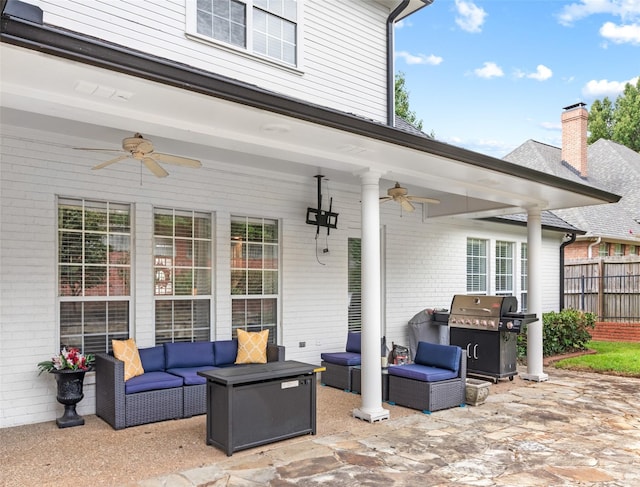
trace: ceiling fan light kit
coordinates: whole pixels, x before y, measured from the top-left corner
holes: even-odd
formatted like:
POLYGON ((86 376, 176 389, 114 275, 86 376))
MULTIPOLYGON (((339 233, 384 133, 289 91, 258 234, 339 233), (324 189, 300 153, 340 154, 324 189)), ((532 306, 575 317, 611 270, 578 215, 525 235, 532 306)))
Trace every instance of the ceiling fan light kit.
POLYGON ((400 204, 403 210, 408 212, 412 212, 416 209, 412 202, 421 203, 439 204, 441 202, 436 199, 424 197, 409 195, 407 189, 403 187, 397 182, 396 182, 394 187, 387 190, 387 196, 379 198, 380 203, 384 203, 388 201, 394 201, 400 204))
MULTIPOLYGON (((140 133, 136 133, 133 137, 127 137, 122 140, 122 149, 126 154, 114 158, 94 166, 92 170, 98 170, 127 159, 132 159, 140 161, 151 173, 160 178, 166 177, 169 173, 160 165, 160 163, 177 165, 185 167, 198 168, 202 166, 201 162, 198 160, 163 153, 155 152, 153 144, 150 140, 144 138, 140 133)), ((121 151, 112 149, 90 148, 73 148, 79 150, 106 152, 123 152, 121 151)))

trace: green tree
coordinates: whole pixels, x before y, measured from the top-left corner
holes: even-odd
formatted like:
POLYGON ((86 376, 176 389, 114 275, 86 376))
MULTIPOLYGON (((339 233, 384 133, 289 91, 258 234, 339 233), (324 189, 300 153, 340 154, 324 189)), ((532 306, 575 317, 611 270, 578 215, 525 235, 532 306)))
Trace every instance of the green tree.
POLYGON ((602 138, 604 139, 611 140, 613 132, 613 105, 608 97, 606 97, 601 101, 596 99, 593 103, 589 115, 588 122, 589 136, 587 142, 591 144, 602 138))
POLYGON ((591 133, 587 142, 592 143, 601 138, 608 139, 623 145, 635 151, 640 153, 640 76, 635 86, 627 82, 623 93, 617 96, 614 107, 606 96, 602 102, 598 100, 594 101, 589 116, 588 129, 591 133))
POLYGON ((422 130, 423 125, 423 121, 418 119, 415 112, 410 109, 409 100, 409 93, 406 87, 405 73, 399 71, 395 76, 395 114, 408 122, 420 130, 422 130))

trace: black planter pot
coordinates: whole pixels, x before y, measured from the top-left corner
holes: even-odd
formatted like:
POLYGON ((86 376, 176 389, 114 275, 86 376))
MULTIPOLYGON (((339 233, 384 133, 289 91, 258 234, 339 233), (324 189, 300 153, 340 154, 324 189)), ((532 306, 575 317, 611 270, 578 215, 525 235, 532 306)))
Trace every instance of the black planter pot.
POLYGON ((84 425, 84 418, 80 416, 76 413, 76 405, 84 398, 83 389, 83 382, 86 371, 78 370, 53 370, 52 372, 55 376, 57 383, 57 401, 64 405, 65 410, 63 416, 55 420, 59 428, 63 428, 84 425))

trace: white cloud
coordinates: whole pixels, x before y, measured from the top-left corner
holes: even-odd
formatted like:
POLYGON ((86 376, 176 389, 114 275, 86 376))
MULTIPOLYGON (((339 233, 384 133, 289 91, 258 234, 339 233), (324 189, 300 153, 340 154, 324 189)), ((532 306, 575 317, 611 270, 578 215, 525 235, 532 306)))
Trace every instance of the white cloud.
POLYGON ((544 81, 552 77, 553 74, 551 69, 541 64, 536 67, 536 72, 534 73, 527 74, 527 78, 534 79, 540 81, 544 81))
POLYGON ((396 57, 402 58, 407 64, 412 65, 416 64, 429 65, 437 65, 442 64, 443 58, 438 56, 432 55, 427 56, 423 54, 419 54, 415 55, 410 53, 406 51, 399 51, 395 53, 396 57))
POLYGON ((562 25, 569 26, 576 21, 591 15, 600 14, 607 14, 619 17, 624 20, 629 19, 640 18, 640 2, 637 0, 580 0, 579 2, 564 6, 560 13, 557 16, 558 20, 562 25))
POLYGON ((562 126, 561 127, 561 123, 555 122, 543 122, 539 123, 540 127, 546 130, 555 131, 561 130, 562 126))
POLYGON ((606 22, 600 29, 599 33, 603 37, 617 44, 629 43, 634 44, 640 44, 640 24, 617 25, 612 22, 606 22))
POLYGON ((457 13, 458 14, 455 21, 458 26, 465 31, 473 33, 481 32, 481 29, 487 15, 485 11, 470 1, 456 0, 455 2, 457 13))
POLYGON ((482 68, 476 68, 473 73, 478 77, 487 79, 504 76, 503 70, 498 65, 493 62, 485 62, 482 68))
POLYGON ((611 99, 615 99, 620 94, 624 91, 624 87, 628 82, 634 85, 638 82, 638 77, 625 81, 591 80, 583 87, 582 93, 586 98, 596 98, 598 99, 608 97, 611 99))

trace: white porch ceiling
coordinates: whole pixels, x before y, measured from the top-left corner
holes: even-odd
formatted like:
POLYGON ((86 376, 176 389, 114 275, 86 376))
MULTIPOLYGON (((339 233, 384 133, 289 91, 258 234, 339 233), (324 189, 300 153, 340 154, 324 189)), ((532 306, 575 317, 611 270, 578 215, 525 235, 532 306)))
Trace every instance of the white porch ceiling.
POLYGON ((576 191, 575 183, 549 184, 547 175, 540 174, 540 179, 521 177, 515 165, 511 175, 503 170, 492 170, 448 157, 238 103, 4 43, 0 45, 1 122, 73 135, 99 143, 101 147, 118 147, 122 138, 139 132, 154 142, 156 150, 201 159, 204 166, 220 161, 308 177, 321 173, 333 180, 349 184, 359 184, 359 173, 370 170, 381 173, 380 196, 397 180, 413 194, 442 200, 440 205, 428 205, 428 218, 456 215, 483 217, 522 212, 528 208, 553 209, 606 203, 607 196, 590 190, 576 191))

